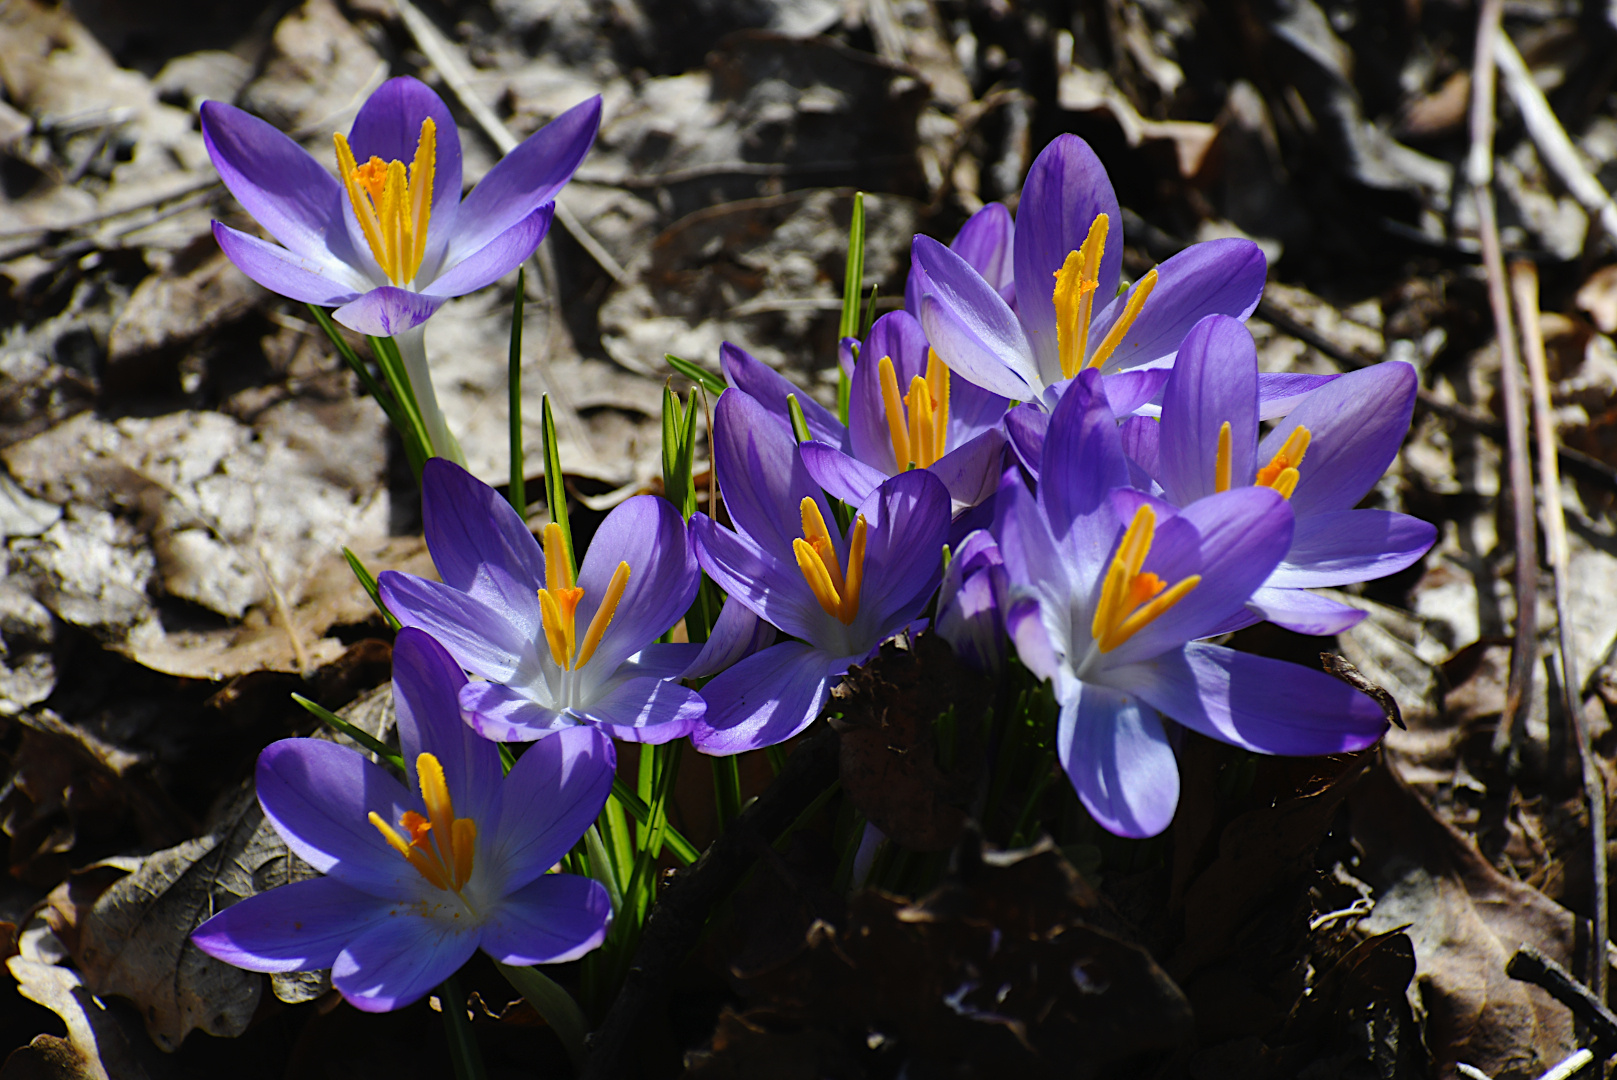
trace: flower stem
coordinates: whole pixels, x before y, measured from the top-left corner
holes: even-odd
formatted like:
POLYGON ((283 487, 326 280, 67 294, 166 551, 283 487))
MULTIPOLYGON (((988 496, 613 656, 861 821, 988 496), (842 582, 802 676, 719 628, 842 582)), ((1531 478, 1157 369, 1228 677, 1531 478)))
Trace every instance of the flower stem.
POLYGON ((485 1080, 486 1074, 475 1034, 467 1015, 466 1000, 457 976, 452 975, 440 986, 440 998, 449 1050, 457 1080, 485 1080))
POLYGON ((448 428, 435 394, 428 366, 424 341, 425 329, 422 325, 396 335, 393 340, 398 347, 408 380, 430 440, 433 453, 461 465, 466 463, 458 442, 448 428))

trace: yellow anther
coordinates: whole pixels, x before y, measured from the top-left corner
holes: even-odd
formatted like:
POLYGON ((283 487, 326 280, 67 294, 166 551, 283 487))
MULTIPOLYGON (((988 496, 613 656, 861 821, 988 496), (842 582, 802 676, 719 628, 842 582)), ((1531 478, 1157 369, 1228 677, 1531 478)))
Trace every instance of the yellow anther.
POLYGON ((1279 491, 1282 496, 1289 499, 1294 491, 1298 481, 1298 468, 1305 455, 1311 440, 1311 433, 1306 427, 1299 425, 1290 434, 1269 463, 1258 471, 1255 482, 1256 486, 1267 486, 1279 491))
POLYGON ((1109 228, 1108 214, 1098 214, 1092 223, 1084 241, 1078 250, 1069 253, 1060 269, 1054 273, 1057 281, 1053 295, 1056 316, 1058 352, 1063 378, 1072 378, 1083 368, 1101 261, 1109 228))
POLYGON ((1223 492, 1230 490, 1232 483, 1232 431, 1230 422, 1225 421, 1220 429, 1217 445, 1215 467, 1215 492, 1223 492))
POLYGON ((350 145, 339 132, 334 135, 339 172, 364 237, 381 270, 395 286, 413 281, 423 260, 430 215, 436 156, 435 123, 430 119, 423 120, 414 161, 408 170, 402 161, 385 162, 374 156, 362 166, 356 164, 350 145))
POLYGON ((884 408, 897 467, 901 471, 906 470, 911 464, 911 454, 902 405, 898 389, 895 369, 890 357, 884 356, 879 361, 878 370, 884 408))
POLYGON ((900 471, 914 467, 927 468, 945 454, 947 444, 950 390, 950 372, 934 350, 929 349, 926 374, 912 376, 909 392, 900 399, 896 371, 889 357, 882 357, 878 368, 885 414, 897 466, 900 471))
POLYGON ((1200 583, 1200 575, 1190 575, 1168 588, 1157 574, 1141 572, 1154 538, 1155 515, 1149 506, 1140 506, 1123 537, 1103 584, 1090 629, 1099 650, 1104 654, 1115 649, 1176 604, 1200 583))
POLYGON ((561 526, 555 522, 550 522, 543 528, 542 541, 546 571, 546 588, 553 592, 574 587, 575 581, 571 564, 566 549, 565 539, 561 526))
POLYGON ((624 593, 630 573, 628 562, 620 562, 608 584, 605 595, 591 620, 581 646, 576 639, 576 611, 586 592, 576 584, 561 527, 553 522, 546 525, 543 534, 547 587, 538 590, 542 628, 554 662, 564 671, 577 670, 591 659, 613 618, 624 593))
POLYGON ((609 582, 604 598, 591 620, 574 666, 581 667, 591 659, 611 621, 620 602, 630 575, 630 566, 625 560, 620 562, 609 582))
POLYGON ((1137 284, 1130 294, 1123 310, 1103 340, 1090 357, 1089 367, 1100 368, 1117 348, 1136 319, 1155 286, 1158 277, 1156 269, 1151 269, 1137 284))
POLYGON ((905 399, 910 425, 909 441, 912 462, 915 466, 924 468, 932 463, 932 453, 935 448, 933 427, 932 400, 929 386, 922 375, 912 376, 910 390, 905 399))
POLYGON ((456 819, 441 763, 431 753, 421 753, 417 759, 417 774, 428 817, 409 810, 401 816, 400 827, 411 836, 408 841, 374 811, 368 814, 368 819, 390 845, 433 886, 440 889, 459 891, 470 880, 475 860, 477 828, 472 819, 456 819))
POLYGON ((857 517, 852 531, 846 576, 837 559, 833 543, 817 505, 812 498, 806 497, 799 504, 804 536, 793 541, 794 557, 812 592, 824 611, 847 625, 852 623, 858 614, 866 543, 867 525, 863 514, 857 517))

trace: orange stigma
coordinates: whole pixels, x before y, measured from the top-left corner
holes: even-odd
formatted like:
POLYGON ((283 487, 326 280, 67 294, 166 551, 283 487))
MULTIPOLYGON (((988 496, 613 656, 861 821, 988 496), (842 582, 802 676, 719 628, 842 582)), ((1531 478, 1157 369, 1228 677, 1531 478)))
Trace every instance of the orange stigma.
POLYGON ((367 817, 392 847, 433 886, 442 890, 460 892, 470 879, 474 864, 477 830, 475 822, 467 818, 456 818, 442 766, 434 755, 422 752, 417 759, 416 766, 427 817, 410 810, 402 815, 399 825, 408 839, 373 811, 367 817))
POLYGON ((340 132, 334 135, 339 172, 366 242, 383 272, 394 285, 404 285, 415 279, 424 257, 431 208, 436 156, 436 134, 433 119, 423 120, 414 161, 408 170, 402 161, 385 162, 375 155, 362 165, 358 164, 346 139, 340 132))
POLYGON ((586 664, 594 654, 618 607, 630 576, 629 563, 621 561, 609 582, 606 592, 587 629, 582 644, 577 643, 575 613, 586 592, 575 583, 560 526, 554 522, 545 525, 543 544, 546 569, 546 587, 538 590, 542 625, 553 660, 564 671, 576 670, 586 664))
POLYGON ((1305 427, 1300 425, 1293 430, 1268 464, 1259 470, 1255 481, 1256 485, 1271 487, 1280 493, 1284 498, 1289 499, 1294 492, 1300 477, 1298 469, 1311 441, 1311 432, 1305 427))
POLYGON ((1176 604, 1200 583, 1200 575, 1189 575, 1169 588, 1157 574, 1141 572, 1154 538, 1155 515, 1149 506, 1140 506, 1124 535, 1102 586, 1102 592, 1093 617, 1091 631, 1099 651, 1105 653, 1117 648, 1176 604))

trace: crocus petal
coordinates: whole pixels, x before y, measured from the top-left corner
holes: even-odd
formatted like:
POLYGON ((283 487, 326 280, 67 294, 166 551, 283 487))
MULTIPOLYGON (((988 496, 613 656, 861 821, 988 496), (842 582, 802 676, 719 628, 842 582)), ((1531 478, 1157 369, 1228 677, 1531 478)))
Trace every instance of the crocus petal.
MULTIPOLYGON (((1058 136, 1036 158, 1022 187, 1014 239, 1014 259, 1017 307, 1037 355, 1038 368, 1047 384, 1059 380, 1060 366, 1053 295, 1056 275, 1070 253, 1079 249, 1098 215, 1107 214, 1110 224, 1099 267, 1097 301, 1114 296, 1119 278, 1123 247, 1123 225, 1116 196, 1098 157, 1083 140, 1070 134, 1058 136)), ((1092 329, 1088 340, 1098 343, 1104 335, 1092 329)))
POLYGON ((501 682, 510 681, 525 664, 534 661, 534 639, 532 629, 537 619, 512 624, 502 612, 450 586, 398 571, 385 571, 377 578, 382 601, 402 625, 423 629, 443 644, 462 667, 485 678, 501 682))
POLYGON ((285 739, 272 744, 260 753, 255 774, 257 794, 265 814, 292 851, 316 870, 364 892, 383 897, 399 896, 406 881, 413 885, 418 873, 390 847, 367 817, 373 811, 389 824, 396 824, 405 810, 416 805, 396 779, 353 749, 314 739, 285 739))
POLYGON ((776 628, 761 619, 748 607, 732 597, 727 597, 712 630, 699 655, 682 674, 683 678, 698 679, 715 675, 750 655, 773 644, 777 633, 776 628))
POLYGON ((717 676, 703 687, 702 694, 707 703, 707 712, 691 736, 692 744, 702 753, 725 756, 777 744, 792 737, 813 722, 829 696, 831 680, 845 673, 854 658, 832 657, 803 642, 784 642, 759 652, 717 676))
POLYGON ((1063 671, 1062 657, 1055 644, 1044 621, 1042 607, 1036 600, 1030 598, 1012 602, 1006 614, 1007 635, 1015 645, 1019 659, 1039 680, 1059 680, 1063 671))
POLYGON ((320 877, 283 885, 249 897, 212 916, 192 933, 191 941, 210 956, 239 968, 262 972, 314 971, 330 967, 346 944, 376 922, 385 918, 396 902, 359 891, 334 878, 320 877))
POLYGON ((445 301, 445 297, 433 297, 395 286, 381 286, 336 309, 331 315, 338 323, 364 334, 380 337, 394 336, 424 323, 445 301))
POLYGON ((458 699, 467 724, 477 735, 493 742, 531 742, 566 728, 577 726, 582 722, 570 713, 549 707, 534 699, 529 692, 500 683, 470 680, 461 690, 458 699))
POLYGON ((1366 618, 1366 612, 1301 589, 1264 587, 1256 590, 1246 604, 1248 611, 1293 632, 1314 636, 1333 636, 1353 627, 1366 618))
MULTIPOLYGON (((735 525, 776 558, 790 558, 793 540, 802 536, 800 506, 804 497, 814 499, 824 520, 833 520, 823 495, 806 470, 789 430, 781 427, 762 404, 741 390, 728 389, 721 395, 714 414, 713 451, 717 476, 728 512, 735 525)), ((839 537, 832 538, 839 558, 846 558, 839 537)))
POLYGON ((602 99, 597 95, 575 106, 545 125, 496 163, 461 204, 444 262, 450 267, 486 245, 546 203, 551 202, 576 171, 593 142, 600 123, 602 99))
POLYGON ((720 350, 720 366, 729 384, 752 398, 790 435, 792 427, 788 398, 794 396, 803 412, 806 427, 813 438, 846 451, 849 447, 847 430, 833 414, 809 395, 772 368, 730 343, 724 342, 720 350))
POLYGON ((627 562, 631 570, 619 602, 588 666, 591 671, 609 672, 678 622, 691 605, 701 580, 696 558, 688 542, 685 522, 670 501, 646 494, 627 499, 612 510, 598 528, 581 564, 577 581, 585 593, 575 613, 580 640, 593 620, 620 562, 627 562))
POLYGON ((657 642, 648 645, 619 665, 618 676, 633 678, 645 677, 663 679, 677 679, 684 678, 705 648, 704 644, 686 642, 670 643, 657 642))
POLYGON ((468 254, 457 262, 446 262, 443 270, 422 290, 424 294, 439 297, 458 297, 482 288, 502 277, 532 255, 547 234, 555 214, 555 204, 546 204, 498 235, 482 248, 468 254))
POLYGON ((533 638, 541 625, 537 592, 546 582, 542 550, 531 532, 506 499, 458 465, 442 458, 428 459, 421 475, 423 532, 441 581, 486 605, 525 638, 533 638))
POLYGON ((266 122, 232 106, 208 100, 200 108, 202 133, 207 151, 222 180, 246 211, 302 263, 361 292, 371 284, 350 267, 359 265, 343 217, 346 196, 340 183, 296 142, 266 122))
POLYGON ((1039 477, 1050 414, 1032 403, 1024 403, 1010 409, 1005 415, 1004 426, 1008 441, 1020 463, 1036 481, 1039 477))
POLYGON ((1138 838, 1156 836, 1168 826, 1175 812, 1180 786, 1177 763, 1157 711, 1134 697, 1086 682, 1075 700, 1062 704, 1057 737, 1058 755, 1084 805, 1097 822, 1116 835, 1138 838))
POLYGON ((651 678, 637 678, 624 681, 585 706, 576 707, 573 712, 620 741, 635 743, 660 744, 684 737, 692 731, 705 710, 705 702, 696 692, 671 680, 651 678))
POLYGON ((501 964, 516 966, 572 961, 599 946, 605 937, 607 924, 611 917, 610 899, 604 886, 597 881, 570 874, 545 874, 502 899, 497 916, 484 926, 481 947, 501 964))
POLYGON ((1306 397, 1260 444, 1258 459, 1267 462, 1298 426, 1308 427, 1311 439, 1299 469, 1299 480, 1291 501, 1299 517, 1325 511, 1350 509, 1358 503, 1386 471, 1408 431, 1419 379, 1411 365, 1399 361, 1388 361, 1344 375, 1306 397))
POLYGON ((235 266, 256 283, 273 292, 291 299, 324 307, 345 305, 363 294, 373 286, 350 267, 333 258, 300 256, 287 249, 272 244, 214 221, 213 233, 222 250, 235 266))
POLYGON ((762 619, 795 637, 817 639, 826 628, 827 615, 816 600, 795 561, 789 564, 777 559, 750 538, 721 527, 701 513, 691 518, 690 528, 700 565, 729 598, 746 606, 762 619))
MULTIPOLYGON (((830 497, 854 505, 862 504, 891 474, 882 473, 863 461, 849 456, 822 442, 812 441, 798 445, 802 460, 810 476, 830 497)), ((889 449, 888 458, 893 457, 889 449)))
POLYGON ((1369 580, 1392 574, 1414 563, 1436 542, 1437 530, 1431 523, 1397 512, 1364 509, 1330 511, 1299 518, 1290 550, 1265 584, 1286 588, 1324 587, 1369 580))
POLYGON ((1139 415, 1130 417, 1121 424, 1119 431, 1120 439, 1125 455, 1130 463, 1130 482, 1136 487, 1149 491, 1160 471, 1160 442, 1161 426, 1159 420, 1139 415), (1133 471, 1136 467, 1140 470, 1139 476, 1133 471))
POLYGON ((1172 369, 1160 367, 1141 367, 1106 375, 1103 379, 1103 385, 1111 410, 1116 417, 1121 418, 1129 416, 1154 399, 1163 390, 1172 369))
POLYGON ((925 470, 912 470, 887 480, 860 509, 869 526, 859 613, 853 629, 872 628, 876 638, 868 644, 873 647, 914 619, 937 585, 942 573, 942 551, 950 518, 950 497, 942 482, 925 470))
POLYGON ((1243 323, 1227 316, 1212 315, 1198 322, 1184 338, 1166 386, 1162 403, 1160 472, 1157 476, 1169 500, 1182 506, 1217 491, 1217 453, 1222 425, 1230 425, 1230 459, 1226 486, 1249 484, 1256 473, 1255 457, 1258 439, 1258 375, 1256 345, 1243 323))
POLYGON ((503 773, 497 748, 463 723, 458 694, 467 681, 462 669, 441 644, 419 629, 406 627, 397 634, 393 651, 393 687, 399 744, 409 783, 417 784, 416 760, 421 753, 431 753, 440 763, 458 815, 472 818, 481 830, 492 827, 499 805, 497 794, 503 773))
POLYGON ((397 917, 387 918, 348 943, 332 965, 332 984, 352 1006, 367 1012, 385 1012, 404 1007, 425 996, 462 967, 478 947, 480 932, 473 926, 454 926, 445 919, 423 917, 407 908, 397 917))
POLYGON ((576 727, 558 731, 536 742, 519 757, 503 784, 504 805, 500 826, 489 847, 491 860, 506 870, 508 890, 514 890, 535 879, 556 864, 598 816, 611 789, 617 757, 610 738, 593 728, 576 727))
POLYGON ((1046 513, 1053 536, 1068 550, 1070 557, 1087 566, 1093 559, 1105 557, 1116 535, 1117 521, 1109 505, 1109 491, 1128 484, 1128 473, 1116 423, 1102 385, 1101 372, 1090 368, 1076 377, 1053 411, 1043 447, 1038 498, 1046 513))
POLYGON ((1015 313, 989 284, 957 255, 930 238, 918 235, 912 243, 912 258, 926 272, 929 291, 922 296, 920 320, 930 344, 953 374, 1005 398, 1024 400, 1036 398, 1045 385, 1031 345, 1015 313))
POLYGON ((848 447, 852 455, 885 475, 891 475, 908 467, 909 461, 897 463, 881 387, 880 371, 882 359, 891 359, 900 398, 908 394, 912 377, 925 374, 928 343, 918 320, 905 311, 894 311, 877 319, 861 348, 852 378, 849 405, 848 447))
MULTIPOLYGON (((1222 314, 1245 320, 1257 306, 1267 275, 1267 262, 1257 245, 1245 239, 1229 238, 1194 244, 1157 267, 1158 278, 1154 289, 1105 367, 1109 370, 1131 367, 1174 354, 1190 329, 1208 314, 1222 314)), ((1125 307, 1128 297, 1119 295, 1096 318, 1090 334, 1090 342, 1101 342, 1125 307)))
MULTIPOLYGON (((1070 563, 1051 532, 1047 519, 1015 473, 1010 471, 1001 485, 995 499, 996 518, 993 532, 1011 581, 1024 593, 1031 592, 1040 602, 1038 611, 1050 613, 1048 648, 1064 653, 1070 648, 1070 626, 1063 626, 1055 614, 1068 612, 1076 580, 1081 581, 1098 574, 1110 548, 1102 548, 1080 563, 1070 563)), ((1021 650, 1021 639, 1008 617, 1008 625, 1021 650)), ((1050 666, 1033 669, 1049 678, 1050 666)), ((1042 651, 1045 643, 1036 640, 1032 646, 1042 651)), ((1029 661, 1030 667, 1045 660, 1029 661)))
POLYGON ((1373 744, 1386 729, 1383 711, 1372 699, 1331 676, 1293 664, 1196 642, 1184 649, 1107 673, 1108 684, 1137 695, 1169 717, 1208 736, 1260 753, 1302 756, 1356 751, 1373 744))
POLYGON ((1270 420, 1285 416, 1309 393, 1341 377, 1337 374, 1272 373, 1260 372, 1258 377, 1259 395, 1259 420, 1270 420))
POLYGON ((989 429, 956 447, 927 469, 945 485, 954 504, 961 506, 976 506, 991 496, 997 485, 1005 440, 1004 436, 998 429, 989 429))
POLYGON ((985 205, 967 220, 949 246, 970 265, 1010 303, 1014 295, 1013 223, 1009 210, 1003 203, 993 202, 985 205))
POLYGON ((446 104, 432 89, 413 77, 401 76, 387 80, 370 95, 358 111, 348 137, 357 163, 365 163, 372 155, 386 162, 397 160, 409 165, 415 157, 424 120, 431 118, 435 126, 436 157, 434 166, 433 205, 428 234, 453 222, 439 216, 459 205, 462 185, 462 158, 458 128, 446 104))
POLYGON ((1273 569, 1289 545, 1294 525, 1285 500, 1270 488, 1248 487, 1218 494, 1193 502, 1168 522, 1158 522, 1155 541, 1143 567, 1166 582, 1176 582, 1193 572, 1201 576, 1200 582, 1173 607, 1108 654, 1108 664, 1126 664, 1176 647, 1188 640, 1203 637, 1239 609, 1273 569))

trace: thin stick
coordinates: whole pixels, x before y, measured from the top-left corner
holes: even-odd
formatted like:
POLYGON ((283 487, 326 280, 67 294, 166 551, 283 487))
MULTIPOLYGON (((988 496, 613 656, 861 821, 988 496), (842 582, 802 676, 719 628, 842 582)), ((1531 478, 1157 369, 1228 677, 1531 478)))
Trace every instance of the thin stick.
POLYGON ((1534 263, 1521 259, 1511 265, 1511 277, 1531 387, 1538 453, 1539 481, 1547 555, 1553 575, 1560 655, 1563 707, 1576 737, 1589 811, 1593 846, 1593 954, 1589 966, 1591 991, 1603 1003, 1607 996, 1607 965, 1604 961, 1609 929, 1605 796, 1603 779, 1596 763, 1582 706, 1582 685, 1578 672, 1575 632, 1570 612, 1570 558, 1555 450, 1557 439, 1551 410, 1546 356, 1539 320, 1538 280, 1534 263))
MULTIPOLYGON (((487 136, 504 155, 520 143, 493 110, 475 91, 471 77, 451 44, 410 0, 395 0, 403 22, 422 52, 487 136)), ((556 201, 556 218, 590 256, 620 285, 628 283, 629 274, 558 197, 556 201)))
POLYGON ((1471 144, 1467 164, 1467 177, 1477 204, 1481 249, 1501 360, 1501 381, 1513 512, 1516 565, 1514 579, 1516 607, 1509 679, 1500 723, 1493 742, 1493 751, 1501 756, 1509 750, 1521 715, 1530 701, 1537 652, 1536 623, 1537 559, 1533 491, 1528 451, 1524 397, 1492 184, 1495 89, 1494 43, 1499 33, 1504 0, 1484 0, 1480 11, 1474 55, 1470 125, 1471 144))
POLYGON ((1606 234, 1617 236, 1617 203, 1585 166, 1576 149, 1508 35, 1501 33, 1494 38, 1493 55, 1503 76, 1507 92, 1520 112, 1529 135, 1544 161, 1588 212, 1597 216, 1606 234))

